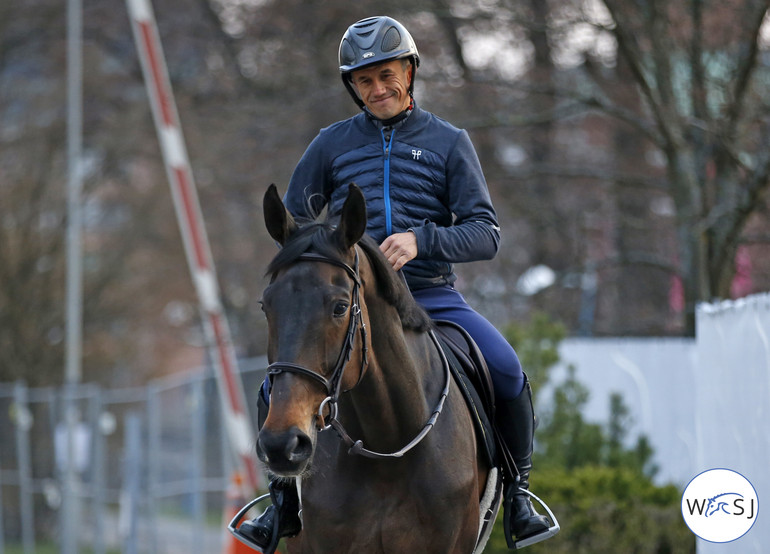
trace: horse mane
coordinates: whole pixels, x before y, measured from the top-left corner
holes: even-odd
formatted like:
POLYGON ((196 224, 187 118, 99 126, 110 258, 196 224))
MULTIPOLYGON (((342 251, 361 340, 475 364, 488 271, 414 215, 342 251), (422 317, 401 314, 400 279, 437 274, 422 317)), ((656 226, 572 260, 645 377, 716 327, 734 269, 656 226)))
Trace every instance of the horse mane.
MULTIPOLYGON (((426 311, 415 301, 403 279, 394 271, 374 240, 365 234, 358 243, 369 261, 374 273, 378 293, 391 305, 397 309, 403 328, 421 332, 431 329, 432 322, 426 311)), ((344 253, 332 237, 335 227, 327 222, 308 222, 300 226, 289 238, 267 267, 266 274, 273 275, 278 271, 295 262, 301 254, 311 251, 342 262, 344 253)))
POLYGON ((367 256, 375 274, 378 290, 381 296, 397 309, 404 328, 422 332, 428 331, 432 325, 432 320, 425 310, 415 301, 405 282, 398 273, 394 271, 377 244, 370 236, 364 235, 358 244, 367 256))

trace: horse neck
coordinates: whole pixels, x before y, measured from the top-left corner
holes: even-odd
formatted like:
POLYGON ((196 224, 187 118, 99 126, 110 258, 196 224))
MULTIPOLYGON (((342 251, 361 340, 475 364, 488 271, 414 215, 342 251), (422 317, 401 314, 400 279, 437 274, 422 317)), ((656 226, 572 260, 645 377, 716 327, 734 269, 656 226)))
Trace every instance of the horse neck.
POLYGON ((351 394, 351 403, 355 412, 353 419, 360 425, 359 431, 365 438, 365 442, 375 448, 390 449, 400 448, 421 429, 430 413, 443 385, 440 360, 430 337, 427 333, 404 330, 394 308, 383 301, 367 299, 371 343, 369 365, 365 376, 351 394))

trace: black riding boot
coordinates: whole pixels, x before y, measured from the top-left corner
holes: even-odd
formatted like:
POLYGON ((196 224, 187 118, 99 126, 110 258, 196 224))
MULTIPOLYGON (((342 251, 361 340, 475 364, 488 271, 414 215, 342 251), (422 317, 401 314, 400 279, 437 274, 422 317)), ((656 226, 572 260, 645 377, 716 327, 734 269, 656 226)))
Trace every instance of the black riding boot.
POLYGON ((272 554, 281 538, 294 536, 300 532, 302 527, 299 515, 299 499, 295 483, 282 480, 274 479, 269 484, 269 490, 272 503, 260 516, 240 525, 238 531, 249 538, 262 549, 265 554, 272 554))
POLYGON ((532 467, 531 458, 533 450, 533 440, 535 424, 530 385, 525 376, 525 386, 518 398, 496 405, 496 423, 500 434, 510 451, 519 473, 518 484, 511 479, 505 484, 506 509, 508 513, 504 514, 514 536, 519 540, 545 532, 549 529, 549 522, 546 517, 537 513, 531 503, 529 495, 520 489, 529 489, 529 474, 532 467))

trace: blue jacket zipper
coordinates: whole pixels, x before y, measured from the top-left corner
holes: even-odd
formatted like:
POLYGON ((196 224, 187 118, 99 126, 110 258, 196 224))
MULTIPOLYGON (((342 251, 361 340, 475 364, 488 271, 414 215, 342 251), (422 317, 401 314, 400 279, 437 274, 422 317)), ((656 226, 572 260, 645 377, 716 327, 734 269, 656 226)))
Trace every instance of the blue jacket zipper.
POLYGON ((386 230, 386 236, 390 236, 392 232, 391 202, 390 197, 390 158, 392 141, 395 133, 395 128, 390 133, 390 137, 386 144, 385 134, 383 130, 380 131, 383 139, 384 161, 384 189, 383 194, 385 206, 386 230))

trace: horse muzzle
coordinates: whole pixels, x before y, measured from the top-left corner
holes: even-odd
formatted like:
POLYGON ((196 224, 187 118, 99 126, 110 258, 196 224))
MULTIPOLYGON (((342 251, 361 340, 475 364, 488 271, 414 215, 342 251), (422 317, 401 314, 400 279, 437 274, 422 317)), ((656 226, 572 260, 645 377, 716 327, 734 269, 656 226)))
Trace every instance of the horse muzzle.
POLYGON ((285 431, 273 432, 264 426, 260 431, 257 443, 257 454, 259 459, 266 464, 270 471, 280 476, 291 477, 299 475, 305 470, 313 455, 313 440, 298 427, 294 426, 285 431))

